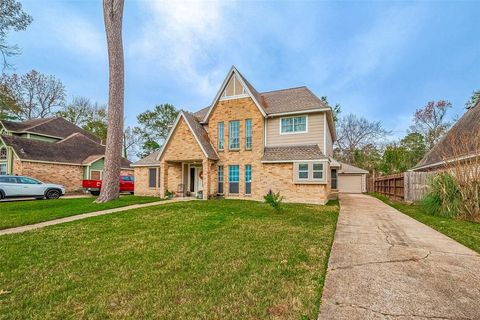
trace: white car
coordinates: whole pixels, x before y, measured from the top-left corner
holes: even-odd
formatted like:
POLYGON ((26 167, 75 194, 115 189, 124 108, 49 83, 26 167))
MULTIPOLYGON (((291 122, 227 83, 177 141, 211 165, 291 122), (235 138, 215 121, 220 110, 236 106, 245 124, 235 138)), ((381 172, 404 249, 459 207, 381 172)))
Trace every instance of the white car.
POLYGON ((45 183, 29 177, 23 176, 0 175, 0 199, 8 198, 27 197, 33 197, 39 199, 56 199, 65 194, 65 187, 61 185, 45 183))

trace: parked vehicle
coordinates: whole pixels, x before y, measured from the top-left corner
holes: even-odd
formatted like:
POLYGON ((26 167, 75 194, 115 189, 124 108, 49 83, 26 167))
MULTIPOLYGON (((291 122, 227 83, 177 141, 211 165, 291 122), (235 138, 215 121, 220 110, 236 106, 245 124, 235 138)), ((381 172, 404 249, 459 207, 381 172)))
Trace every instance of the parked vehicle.
POLYGON ((44 183, 36 179, 30 177, 24 176, 0 175, 0 199, 22 197, 33 197, 39 199, 56 199, 65 194, 65 187, 61 185, 46 183, 44 183))
MULTIPOLYGON (((119 177, 120 191, 121 192, 128 192, 132 194, 134 193, 134 177, 129 175, 123 175, 119 177)), ((92 195, 97 196, 101 193, 100 192, 102 184, 102 180, 83 180, 82 183, 82 187, 92 194, 92 195)))

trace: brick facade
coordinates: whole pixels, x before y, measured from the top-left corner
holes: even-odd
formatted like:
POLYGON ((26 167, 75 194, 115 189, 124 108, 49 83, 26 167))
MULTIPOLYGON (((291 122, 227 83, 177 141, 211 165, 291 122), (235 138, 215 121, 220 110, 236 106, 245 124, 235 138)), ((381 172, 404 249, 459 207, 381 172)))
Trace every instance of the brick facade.
MULTIPOLYGON (((218 161, 207 159, 185 121, 182 117, 166 146, 160 161, 160 188, 148 188, 148 167, 135 167, 136 195, 164 196, 165 190, 178 191, 180 185, 185 185, 185 169, 182 169, 182 163, 201 163, 203 168, 203 181, 204 199, 218 193, 217 169, 221 164, 224 168, 224 197, 229 198, 237 198, 257 200, 263 200, 263 196, 270 190, 276 192, 280 191, 286 202, 299 202, 323 204, 328 200, 330 189, 329 184, 293 184, 293 163, 283 163, 267 164, 261 162, 264 149, 264 117, 251 98, 243 98, 219 101, 211 112, 206 128, 209 138, 219 157, 218 161), (229 121, 240 120, 240 148, 236 150, 229 150, 229 121), (240 169, 239 194, 229 194, 229 165, 238 165, 240 169), (252 138, 253 144, 251 150, 245 150, 245 119, 252 119, 252 138), (251 195, 245 195, 245 165, 252 165, 251 195), (218 150, 218 136, 217 126, 219 122, 224 122, 224 150, 218 150)), ((325 174, 329 171, 327 166, 325 174)))
MULTIPOLYGON (((27 161, 22 161, 15 157, 13 163, 12 174, 28 176, 39 180, 43 182, 57 184, 65 186, 67 192, 76 192, 83 191, 82 186, 84 166, 53 163, 47 163, 27 161)), ((134 170, 122 169, 121 171, 121 175, 134 175, 134 170)))
POLYGON ((15 158, 13 168, 13 174, 18 175, 25 175, 39 180, 46 183, 50 183, 59 184, 65 186, 67 192, 74 192, 82 190, 83 170, 82 166, 48 163, 21 161, 15 158))

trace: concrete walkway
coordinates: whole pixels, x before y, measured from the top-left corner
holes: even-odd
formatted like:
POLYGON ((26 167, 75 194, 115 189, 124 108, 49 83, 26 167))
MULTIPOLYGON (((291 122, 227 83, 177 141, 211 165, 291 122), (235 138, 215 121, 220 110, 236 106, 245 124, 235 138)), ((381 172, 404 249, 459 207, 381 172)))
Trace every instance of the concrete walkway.
POLYGON ((119 212, 125 211, 129 210, 161 205, 170 203, 186 201, 195 201, 195 199, 189 198, 173 198, 175 199, 133 205, 99 211, 81 214, 53 220, 43 222, 29 225, 0 230, 0 236, 8 234, 20 233, 49 226, 83 219, 98 216, 119 212))
POLYGON ((319 319, 480 319, 480 255, 444 235, 401 213, 377 199, 366 195, 341 195, 340 200, 341 209, 333 246, 329 262, 319 319))

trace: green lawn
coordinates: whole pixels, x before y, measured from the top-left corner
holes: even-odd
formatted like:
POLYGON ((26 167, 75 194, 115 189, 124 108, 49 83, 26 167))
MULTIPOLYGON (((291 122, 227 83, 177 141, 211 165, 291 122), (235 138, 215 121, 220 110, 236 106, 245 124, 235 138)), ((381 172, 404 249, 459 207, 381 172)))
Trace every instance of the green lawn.
POLYGON ((0 237, 0 319, 86 318, 91 319, 119 318, 144 319, 317 319, 322 287, 338 214, 338 205, 334 203, 326 206, 285 204, 283 212, 277 213, 265 204, 252 201, 230 200, 213 200, 174 203, 134 210, 82 220, 25 233, 0 237))
POLYGON ((378 194, 371 194, 398 210, 419 221, 446 235, 468 247, 480 253, 480 223, 458 220, 439 216, 435 216, 425 213, 420 204, 409 204, 390 200, 386 197, 378 194))
POLYGON ((151 202, 160 200, 159 198, 149 197, 142 197, 128 195, 107 203, 97 204, 93 203, 95 199, 93 197, 72 199, 42 200, 23 201, 13 202, 0 202, 0 229, 2 229, 36 223, 80 214, 85 213, 137 204, 151 202))

